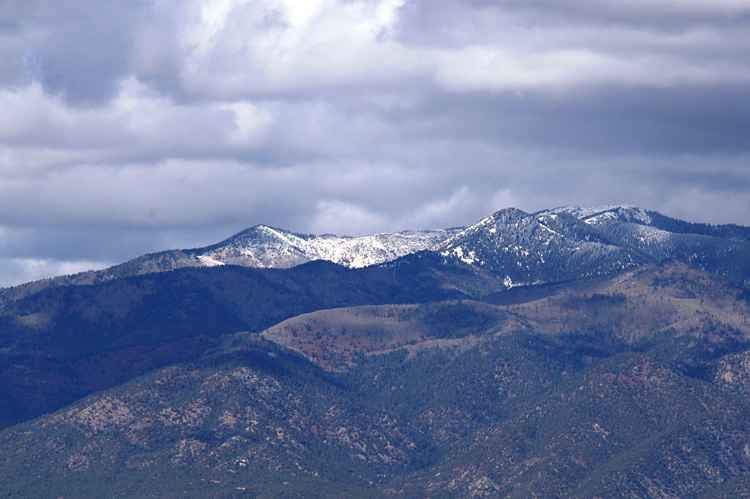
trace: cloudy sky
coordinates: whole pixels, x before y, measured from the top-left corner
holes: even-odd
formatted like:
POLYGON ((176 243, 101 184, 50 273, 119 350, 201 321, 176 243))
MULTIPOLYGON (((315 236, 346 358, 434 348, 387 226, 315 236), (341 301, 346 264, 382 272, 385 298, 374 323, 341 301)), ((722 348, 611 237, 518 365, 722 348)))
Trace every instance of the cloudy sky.
POLYGON ((465 225, 508 205, 531 211, 559 206, 629 203, 693 221, 750 225, 750 0, 5 0, 0 3, 0 286, 121 262, 149 251, 210 244, 258 222, 302 232, 358 235, 383 231, 465 225))

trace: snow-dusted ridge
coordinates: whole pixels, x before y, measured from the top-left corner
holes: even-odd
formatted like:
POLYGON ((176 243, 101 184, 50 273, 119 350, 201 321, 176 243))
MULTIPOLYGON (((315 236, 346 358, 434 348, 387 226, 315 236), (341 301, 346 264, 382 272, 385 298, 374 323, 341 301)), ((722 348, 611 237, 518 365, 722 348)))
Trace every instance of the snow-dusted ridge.
POLYGON ((607 209, 589 209, 576 207, 552 210, 531 214, 512 208, 501 210, 481 220, 436 246, 434 250, 447 259, 478 266, 500 278, 507 288, 521 285, 605 275, 646 263, 647 259, 630 248, 622 248, 616 240, 582 220, 583 216, 596 216, 605 213, 607 209))
POLYGON ((606 219, 613 219, 618 218, 625 221, 639 223, 647 225, 652 223, 652 219, 646 210, 629 204, 621 204, 619 205, 608 205, 593 207, 583 207, 579 206, 567 207, 560 207, 550 210, 544 210, 534 214, 540 216, 564 213, 569 214, 589 224, 596 224, 606 219))
POLYGON ((500 210, 465 228, 384 233, 358 237, 301 234, 263 225, 256 225, 215 245, 191 250, 165 252, 140 258, 104 272, 98 280, 191 266, 237 265, 262 268, 288 268, 316 260, 325 260, 354 269, 391 262, 401 257, 424 250, 434 251, 447 261, 472 266, 500 279, 507 287, 606 275, 667 258, 677 258, 705 269, 743 281, 750 277, 750 229, 713 227, 679 221, 632 205, 623 204, 592 207, 562 207, 530 214, 512 207, 500 210))
POLYGON ((406 255, 431 248, 461 230, 451 229, 381 233, 369 236, 355 237, 343 236, 298 234, 263 225, 257 225, 238 234, 217 245, 189 251, 198 259, 202 261, 265 268, 287 268, 315 260, 324 260, 352 268, 361 268, 391 261, 406 255))
POLYGON ((34 282, 3 290, 0 301, 18 298, 51 286, 93 284, 123 277, 168 271, 188 267, 212 267, 228 265, 262 268, 289 268, 315 260, 326 260, 353 269, 388 263, 410 254, 426 250, 436 253, 446 262, 470 266, 505 283, 505 287, 607 275, 650 262, 674 258, 726 277, 750 290, 750 228, 733 225, 715 226, 685 222, 627 204, 592 207, 562 207, 530 213, 514 208, 500 210, 467 227, 437 230, 407 231, 358 237, 300 234, 264 225, 256 225, 214 245, 186 250, 171 250, 145 255, 106 269, 34 282))

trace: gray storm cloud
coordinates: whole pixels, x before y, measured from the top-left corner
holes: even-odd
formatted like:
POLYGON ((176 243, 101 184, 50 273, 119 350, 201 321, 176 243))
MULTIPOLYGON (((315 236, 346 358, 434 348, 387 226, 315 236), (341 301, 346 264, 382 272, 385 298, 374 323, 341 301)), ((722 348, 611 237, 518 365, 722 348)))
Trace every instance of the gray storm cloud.
POLYGON ((750 224, 750 1, 580 1, 269 0, 31 1, 9 0, 0 11, 0 285, 119 262, 148 251, 208 244, 259 222, 299 231, 362 234, 378 231, 462 225, 508 205, 531 211, 566 204, 630 203, 697 221, 750 224))

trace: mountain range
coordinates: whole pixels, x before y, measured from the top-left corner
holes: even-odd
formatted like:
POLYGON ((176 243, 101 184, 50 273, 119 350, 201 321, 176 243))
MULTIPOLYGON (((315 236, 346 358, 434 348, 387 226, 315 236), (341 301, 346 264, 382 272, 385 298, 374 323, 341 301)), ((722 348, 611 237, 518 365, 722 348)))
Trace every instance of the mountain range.
POLYGON ((234 265, 257 268, 290 268, 310 261, 325 260, 350 268, 361 268, 384 263, 421 251, 439 252, 444 258, 482 267, 503 277, 506 287, 609 274, 649 262, 675 258, 728 278, 741 285, 750 285, 750 228, 734 225, 714 225, 685 222, 629 205, 618 205, 593 208, 566 207, 529 214, 514 208, 501 210, 467 227, 377 234, 363 237, 299 234, 263 225, 256 225, 216 244, 201 248, 164 251, 145 255, 107 269, 47 279, 0 290, 0 300, 21 296, 49 287, 77 284, 94 284, 123 277, 175 270, 180 268, 234 265))
POLYGON ((568 207, 531 213, 505 208, 467 227, 358 237, 300 235, 259 224, 213 246, 149 254, 107 269, 35 282, 0 290, 0 491, 7 497, 669 497, 743 497, 750 486, 750 227, 690 223, 628 205, 593 208, 568 207))

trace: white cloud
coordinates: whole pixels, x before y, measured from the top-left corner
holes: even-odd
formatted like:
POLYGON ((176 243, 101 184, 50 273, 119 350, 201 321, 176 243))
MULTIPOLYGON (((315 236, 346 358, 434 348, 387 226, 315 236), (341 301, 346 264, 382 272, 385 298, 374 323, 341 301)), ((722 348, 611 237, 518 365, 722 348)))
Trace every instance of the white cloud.
POLYGON ((388 0, 377 2, 342 2, 331 0, 303 2, 294 1, 226 0, 222 1, 193 3, 179 30, 181 57, 181 76, 186 89, 194 95, 218 98, 234 98, 316 92, 331 86, 368 85, 388 84, 412 76, 416 67, 422 66, 418 55, 389 40, 386 35, 397 18, 398 1, 388 0))
POLYGON ((714 190, 705 190, 698 187, 694 187, 670 193, 655 208, 674 217, 695 222, 719 224, 730 223, 734 221, 743 222, 743 214, 750 213, 750 199, 746 191, 738 192, 718 192, 714 190))
POLYGON ((319 234, 332 233, 343 235, 359 236, 368 233, 362 231, 362 227, 369 227, 373 233, 386 231, 389 224, 386 218, 360 205, 334 200, 322 200, 317 203, 310 225, 311 232, 319 234))
POLYGON ((46 169, 88 163, 123 164, 150 159, 160 161, 166 158, 189 158, 206 155, 229 156, 253 150, 262 144, 268 129, 274 119, 270 112, 259 105, 244 101, 179 104, 132 77, 123 81, 116 96, 107 105, 91 108, 69 107, 60 97, 48 95, 37 83, 11 89, 0 89, 0 105, 5 111, 0 118, 0 174, 35 176, 46 169))
POLYGON ((418 206, 411 212, 402 216, 400 221, 403 228, 447 228, 451 226, 465 225, 496 210, 498 206, 503 208, 514 204, 507 204, 487 206, 485 198, 467 185, 463 185, 454 190, 448 197, 426 202, 418 206))

